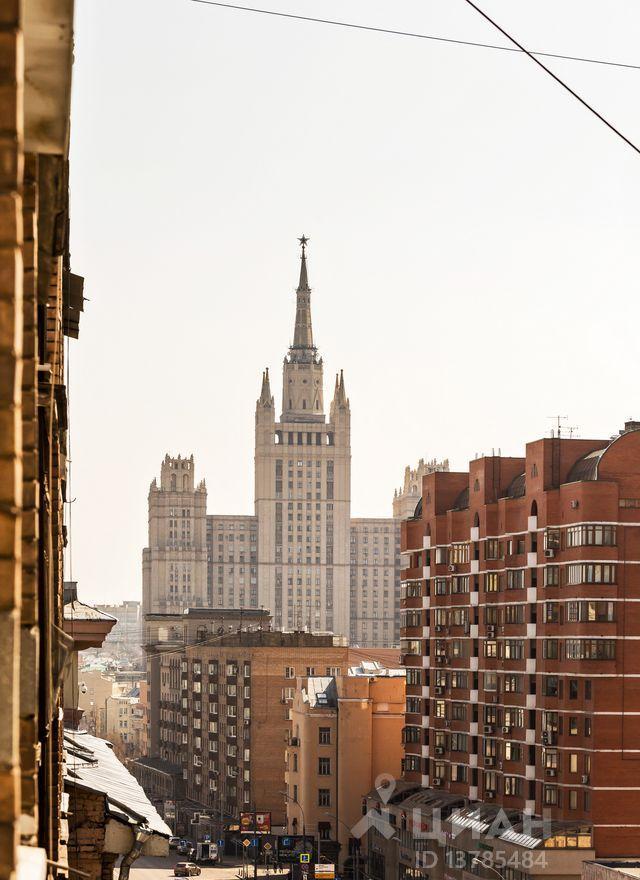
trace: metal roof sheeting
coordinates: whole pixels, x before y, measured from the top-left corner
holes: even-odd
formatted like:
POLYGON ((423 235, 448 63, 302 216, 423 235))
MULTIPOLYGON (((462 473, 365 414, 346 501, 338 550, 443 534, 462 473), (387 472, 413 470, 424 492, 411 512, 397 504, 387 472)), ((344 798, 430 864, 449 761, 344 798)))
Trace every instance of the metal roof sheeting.
POLYGON ((64 730, 64 746, 67 752, 65 772, 65 783, 106 795, 107 801, 107 812, 114 818, 128 825, 140 825, 147 828, 153 833, 165 837, 170 837, 172 832, 168 825, 163 821, 146 796, 141 786, 115 755, 111 743, 82 731, 64 730))

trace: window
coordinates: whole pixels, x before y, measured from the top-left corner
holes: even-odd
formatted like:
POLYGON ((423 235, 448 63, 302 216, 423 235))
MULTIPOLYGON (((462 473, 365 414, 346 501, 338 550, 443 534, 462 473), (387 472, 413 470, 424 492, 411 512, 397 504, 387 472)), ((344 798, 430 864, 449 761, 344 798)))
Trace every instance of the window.
POLYGON ((543 677, 543 692, 545 696, 554 697, 559 697, 559 680, 558 676, 552 675, 543 677))
POLYGON ((598 563, 580 563, 567 565, 567 584, 572 585, 586 583, 608 583, 612 584, 616 582, 616 566, 612 564, 598 563))
POLYGON ((578 772, 578 757, 577 753, 570 753, 569 760, 569 768, 570 772, 574 774, 578 772))
POLYGON ((614 603, 605 601, 591 600, 593 601, 568 601, 566 604, 566 618, 568 622, 612 622, 615 620, 614 603))
POLYGON ((504 742, 504 759, 508 761, 520 762, 522 759, 522 749, 519 743, 511 741, 504 742))
POLYGON ((549 565, 544 568, 544 586, 559 586, 559 566, 555 565, 549 565))
POLYGON ((506 639, 504 643, 504 659, 524 659, 524 640, 520 639, 506 639))
POLYGON ((519 777, 516 776, 504 775, 504 796, 520 796, 520 785, 521 781, 519 777))
POLYGON ((491 560, 502 558, 501 547, 500 542, 496 539, 487 539, 485 542, 485 560, 491 560))
POLYGON ((328 727, 319 727, 319 744, 324 745, 329 745, 331 742, 331 729, 328 727))
POLYGON ((499 574, 496 572, 490 572, 484 574, 484 584, 485 592, 495 592, 499 591, 500 585, 499 574))
POLYGON ((616 527, 612 525, 581 525, 567 528, 566 533, 566 547, 593 546, 615 546, 616 542, 616 527))
POLYGON ((550 806, 558 804, 558 790, 556 786, 544 785, 543 788, 543 800, 544 804, 550 806))
POLYGON ((578 679, 569 679, 569 699, 573 700, 578 698, 578 679))
POLYGON ((615 649, 616 645, 615 640, 609 639, 566 639, 566 660, 608 660, 615 659, 615 649))
POLYGON ((331 807, 331 802, 330 789, 320 788, 318 791, 318 806, 325 807, 331 807))
POLYGON ((543 639, 543 659, 559 659, 559 641, 556 639, 543 639))
POLYGON ((507 571, 507 589, 522 589, 525 585, 524 581, 525 571, 524 569, 513 569, 507 571))
POLYGON ((318 760, 318 775, 326 776, 331 774, 331 759, 328 757, 320 757, 318 760))

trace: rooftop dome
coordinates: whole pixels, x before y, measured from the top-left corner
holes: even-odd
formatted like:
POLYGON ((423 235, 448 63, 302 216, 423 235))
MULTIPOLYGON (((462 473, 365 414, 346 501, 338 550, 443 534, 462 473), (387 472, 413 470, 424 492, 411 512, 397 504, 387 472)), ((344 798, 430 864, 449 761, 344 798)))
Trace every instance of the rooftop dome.
POLYGON ((525 472, 516 476, 509 485, 506 492, 506 497, 511 498, 519 498, 524 496, 526 492, 526 477, 525 472))
POLYGON ((597 468, 600 460, 606 448, 607 447, 591 452, 577 460, 568 474, 566 482, 588 481, 597 479, 597 468))
POLYGON ((469 505, 469 490, 468 486, 460 492, 455 501, 453 505, 452 510, 457 511, 461 510, 468 509, 469 505))

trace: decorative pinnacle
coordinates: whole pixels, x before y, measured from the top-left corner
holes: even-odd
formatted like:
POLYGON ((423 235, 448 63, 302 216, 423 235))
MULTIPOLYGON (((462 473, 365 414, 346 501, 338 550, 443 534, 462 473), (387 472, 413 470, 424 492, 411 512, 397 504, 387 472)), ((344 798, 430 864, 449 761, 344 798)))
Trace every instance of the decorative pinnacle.
POLYGON ((302 236, 298 238, 298 240, 301 246, 303 255, 304 255, 306 246, 310 240, 310 239, 303 234, 302 236))

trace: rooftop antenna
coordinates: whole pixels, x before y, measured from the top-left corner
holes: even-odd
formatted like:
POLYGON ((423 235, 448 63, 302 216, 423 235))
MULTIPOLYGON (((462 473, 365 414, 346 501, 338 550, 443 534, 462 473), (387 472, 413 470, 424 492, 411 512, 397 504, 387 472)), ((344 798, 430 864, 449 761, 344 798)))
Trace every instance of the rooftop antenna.
MULTIPOLYGON (((550 419, 555 420, 556 424, 556 435, 558 439, 561 438, 562 428, 561 421, 567 421, 569 416, 563 415, 554 415, 546 418, 550 419)), ((554 437, 554 429, 552 428, 551 432, 551 436, 554 437)))

